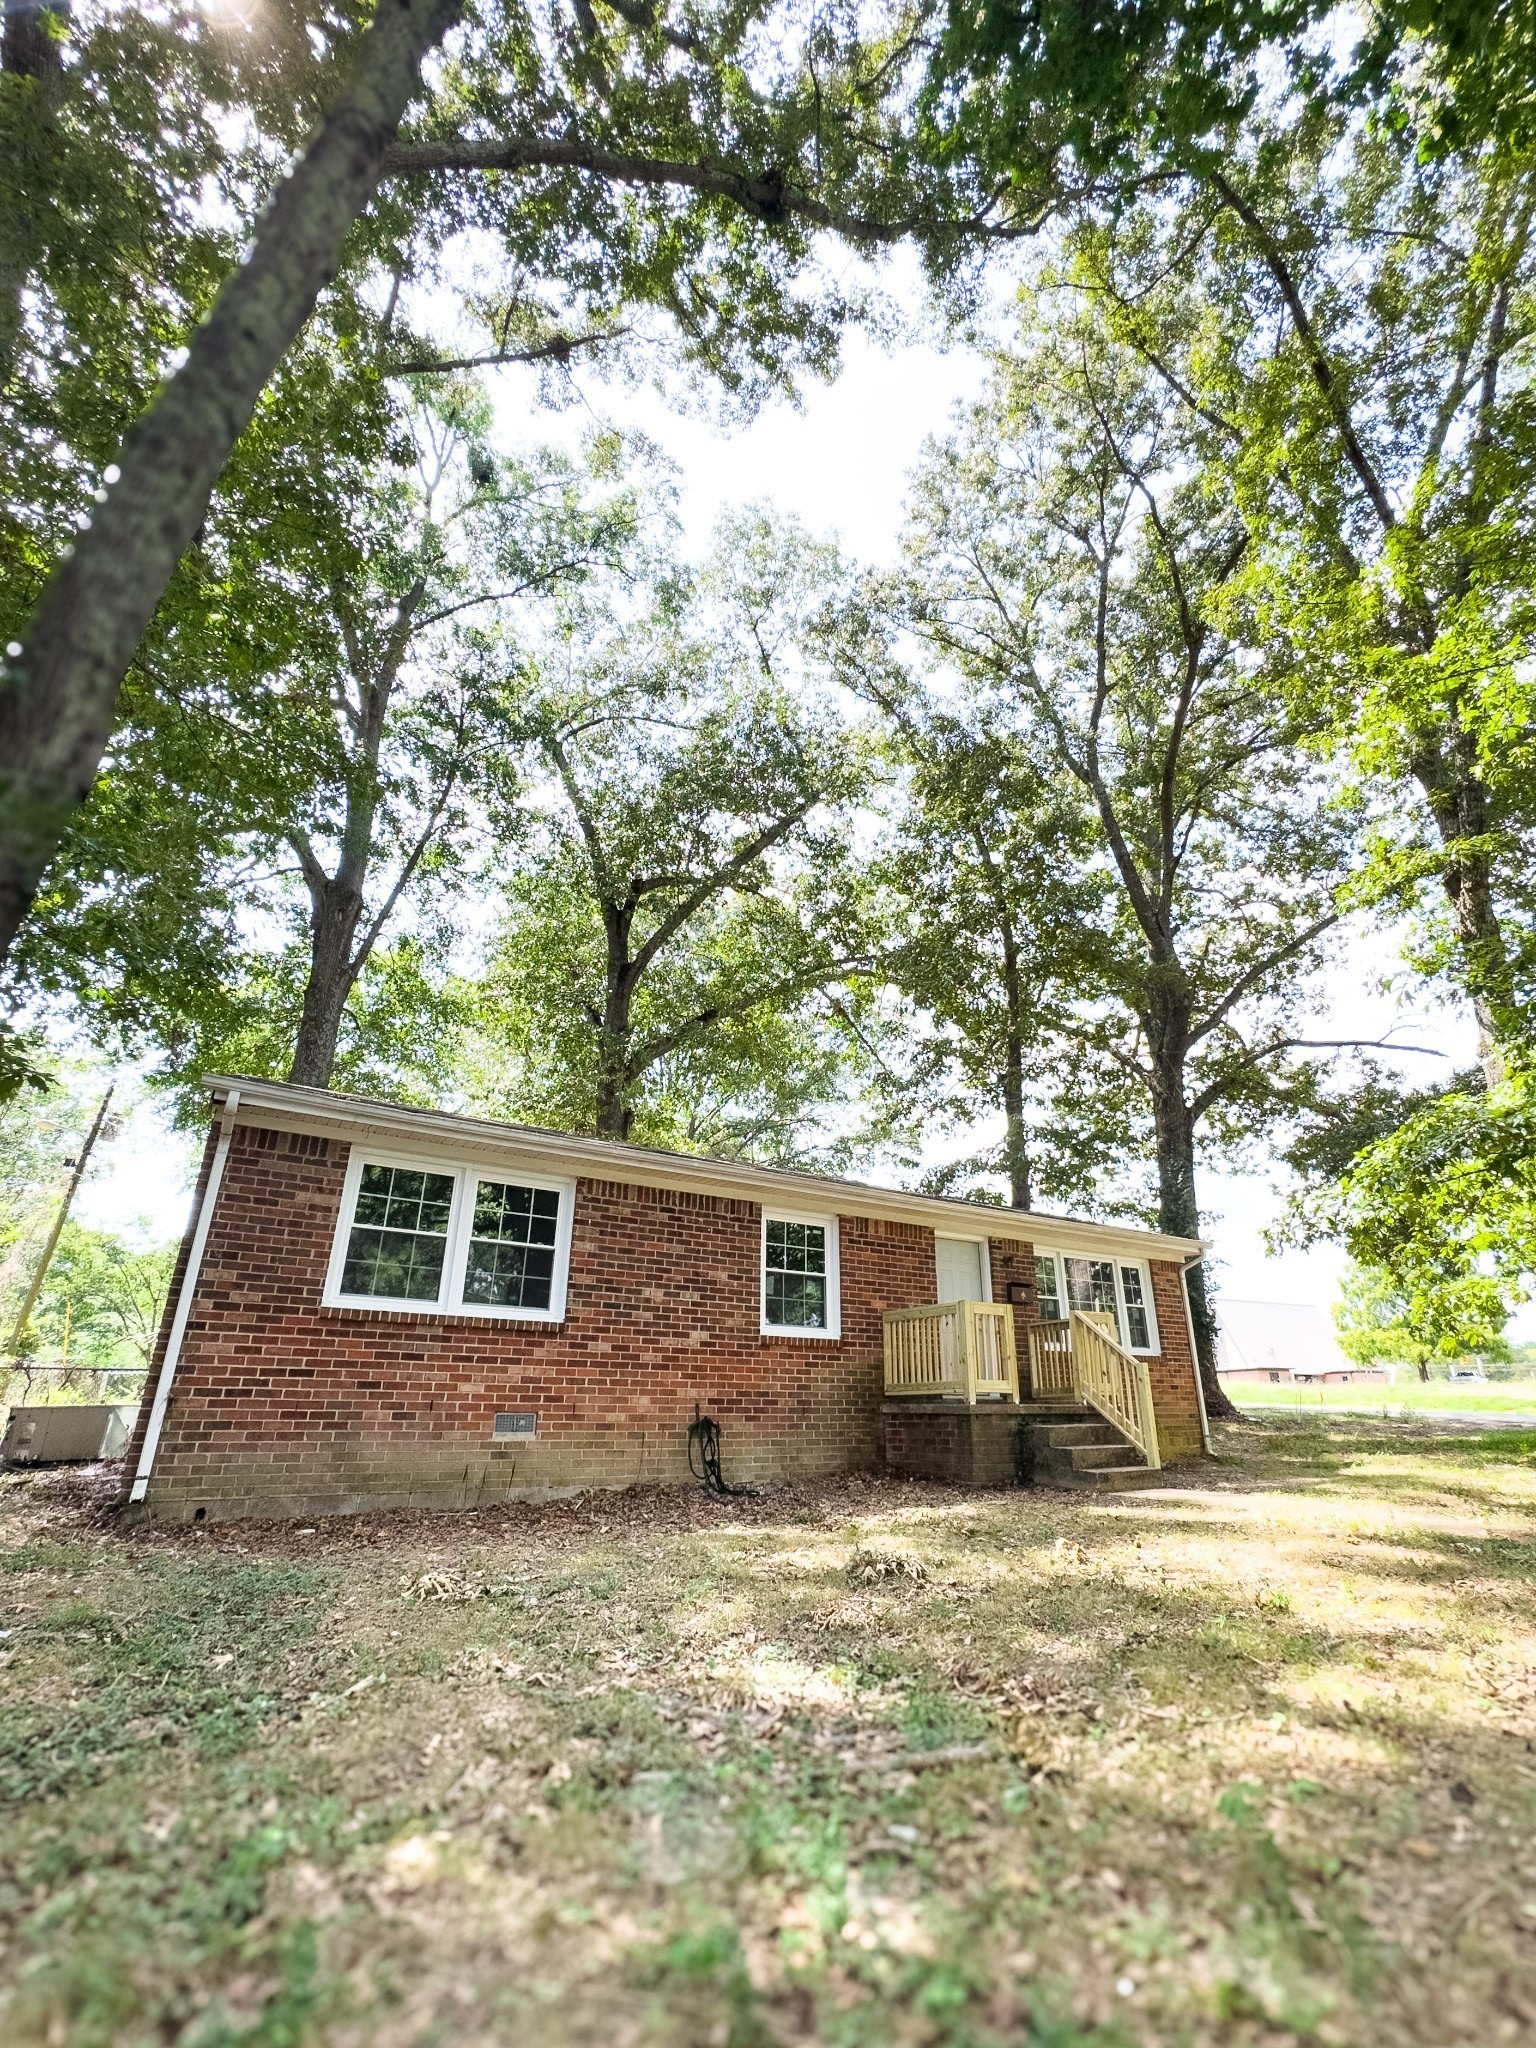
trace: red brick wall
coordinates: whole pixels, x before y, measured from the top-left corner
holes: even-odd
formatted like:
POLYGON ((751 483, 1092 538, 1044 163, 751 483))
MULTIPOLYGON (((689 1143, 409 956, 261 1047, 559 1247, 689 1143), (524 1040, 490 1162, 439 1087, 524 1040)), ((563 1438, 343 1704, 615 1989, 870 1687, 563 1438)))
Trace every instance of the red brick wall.
MULTIPOLYGON (((146 1507, 163 1518, 246 1513, 305 1515, 392 1504, 466 1505, 507 1495, 686 1477, 686 1431, 697 1403, 721 1423, 727 1479, 765 1479, 874 1467, 881 1461, 882 1313, 932 1300, 937 1288, 932 1230, 855 1216, 840 1218, 842 1328, 838 1341, 762 1336, 760 1329, 760 1211, 757 1203, 584 1179, 577 1185, 566 1319, 560 1325, 325 1307, 320 1302, 341 1199, 346 1145, 241 1125, 229 1153, 146 1507), (537 1438, 492 1443, 496 1412, 537 1410, 537 1438)), ((1164 1354, 1150 1363, 1165 1458, 1199 1453, 1193 1368, 1177 1264, 1154 1263, 1150 1271, 1164 1354)), ((993 1298, 1005 1298, 1009 1280, 1034 1280, 1033 1247, 1024 1240, 997 1239, 990 1245, 993 1298)), ((1014 1309, 1022 1366, 1034 1303, 1014 1309)), ((126 1468, 131 1480, 149 1408, 146 1398, 126 1468)), ((188 1252, 184 1242, 165 1322, 168 1329, 188 1252)))
POLYGON ((1039 1318, 1034 1293, 1035 1269, 1033 1244, 1025 1240, 993 1238, 990 1243, 991 1288, 993 1301, 1007 1301, 1009 1282, 1027 1282, 1030 1288, 1030 1301, 1026 1304, 1015 1303, 1013 1311, 1021 1399, 1030 1399, 1028 1328, 1039 1318))
POLYGON ((385 1504, 455 1505, 564 1488, 686 1477, 686 1430, 697 1402, 722 1424, 726 1478, 737 1481, 874 1467, 880 1460, 882 1311, 933 1300, 937 1288, 932 1230, 851 1216, 840 1219, 842 1336, 836 1341, 762 1336, 760 1325, 760 1212, 756 1203, 582 1179, 577 1185, 566 1319, 558 1325, 323 1307, 320 1303, 347 1163, 345 1145, 241 1125, 230 1152, 147 1501, 147 1512, 169 1518, 235 1513, 310 1514, 385 1504), (537 1410, 538 1438, 492 1445, 493 1418, 499 1410, 537 1410))
POLYGON ((1157 1416, 1160 1452, 1165 1463, 1203 1454, 1195 1360, 1190 1342, 1181 1267, 1177 1262, 1150 1261, 1150 1276, 1162 1354, 1149 1360, 1154 1409, 1157 1416))

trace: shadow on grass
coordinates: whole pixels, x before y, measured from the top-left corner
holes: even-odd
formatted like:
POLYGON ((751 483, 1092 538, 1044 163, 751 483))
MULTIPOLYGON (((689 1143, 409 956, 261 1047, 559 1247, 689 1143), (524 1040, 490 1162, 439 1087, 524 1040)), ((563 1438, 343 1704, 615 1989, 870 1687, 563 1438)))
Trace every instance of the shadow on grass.
MULTIPOLYGON (((438 1974, 446 1987, 431 2039, 480 2024, 506 1981, 562 1984, 539 2043, 596 2038, 587 1942, 616 1925, 607 1975, 639 2018, 641 2047, 818 2039, 849 2048, 909 2039, 955 2048, 1327 2038, 1436 2044, 1450 2037, 1433 1956, 1369 1909, 1379 1887, 1404 1914, 1429 1871, 1446 1872, 1433 1909, 1444 1923, 1503 1881, 1504 1864, 1420 1858, 1424 1836, 1466 1812, 1418 1758, 1447 1754, 1475 1787, 1527 1788, 1496 1767, 1505 1738, 1443 1704, 1368 1694, 1371 1632, 1342 1611, 1323 1627, 1288 1604, 1285 1560, 1256 1585, 1265 1532, 1211 1493, 1208 1504, 875 1490, 739 1525, 590 1529, 545 1552, 518 1521, 436 1523, 429 1539, 464 1598, 406 1599, 423 1533, 327 1553, 323 1568, 184 1540, 143 1555, 36 1546, 39 1612, 28 1624, 23 1785, 4 1912, 29 1985, 20 2039, 86 2048, 158 2038, 279 2048, 340 2000, 355 2038, 381 2031, 404 1984, 438 1974), (485 1901, 530 1897, 543 1918, 512 1960, 476 1917, 485 1901), (295 1662, 311 1644, 332 1660, 337 1701, 294 1720, 295 1662), (922 1564, 927 1574, 862 1585, 847 1567, 867 1543, 922 1564), (1137 1536, 1205 1547, 1172 1584, 1135 1556, 1137 1536), (298 1869, 343 1901, 315 1925, 290 1889, 298 1869), (1297 1702, 1301 1685, 1348 1673, 1355 1705, 1297 1702), (349 1679, 384 1657, 390 1684, 349 1697, 349 1679), (256 2017, 238 2020, 235 1984, 262 1984, 256 2017), (170 1929, 182 1948, 161 1976, 147 1960, 170 1929), (464 1843, 470 1878, 434 1876, 464 1843), (86 1714, 61 1751, 46 1724, 86 1714), (75 1578, 93 1558, 104 1582, 81 1595, 75 1578), (499 1590, 474 1596, 469 1564, 499 1590)), ((1423 1449, 1330 1426, 1316 1447, 1287 1428, 1246 1446, 1244 1476, 1272 1491, 1392 1499, 1393 1474, 1319 1472, 1318 1461, 1423 1449), (1299 1459, 1279 1473, 1269 1443, 1299 1459)), ((1527 1578, 1517 1546, 1420 1529, 1371 1531, 1349 1563, 1361 1578, 1423 1577, 1409 1545, 1502 1584, 1527 1578)), ((1503 1624, 1491 1586, 1463 1596, 1468 1627, 1503 1624)), ((1401 1512, 1444 1510, 1445 1487, 1415 1478, 1401 1512)), ((1284 1541, 1322 1559, 1343 1536, 1302 1525, 1284 1541)), ((1488 1440, 1456 1439, 1448 1469, 1465 1477, 1488 1440)))

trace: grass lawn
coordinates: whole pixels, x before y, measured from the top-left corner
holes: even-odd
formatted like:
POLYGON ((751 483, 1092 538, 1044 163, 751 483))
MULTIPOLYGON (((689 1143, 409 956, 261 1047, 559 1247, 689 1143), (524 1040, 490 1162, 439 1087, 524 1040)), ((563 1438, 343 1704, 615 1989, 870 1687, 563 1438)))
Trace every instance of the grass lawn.
POLYGON ((1482 2048, 1536 2031, 1536 1433, 1435 1436, 1431 1424, 1280 1415, 1220 1432, 1220 1460, 1162 1491, 1093 1500, 1044 1492, 975 1495, 885 1482, 785 1488, 715 1507, 694 1493, 651 1493, 438 1517, 121 1534, 77 1473, 1 1478, 0 2037, 12 2048, 180 2043, 180 2048, 425 2048, 582 2042, 617 2048, 770 2048, 770 2044, 1335 2044, 1482 2048))
POLYGON ((1227 1390, 1234 1403, 1245 1410, 1341 1408, 1395 1415, 1403 1412, 1480 1413, 1536 1416, 1536 1382, 1451 1383, 1444 1381, 1420 1382, 1415 1378, 1384 1386, 1336 1384, 1305 1387, 1252 1383, 1234 1385, 1227 1390))

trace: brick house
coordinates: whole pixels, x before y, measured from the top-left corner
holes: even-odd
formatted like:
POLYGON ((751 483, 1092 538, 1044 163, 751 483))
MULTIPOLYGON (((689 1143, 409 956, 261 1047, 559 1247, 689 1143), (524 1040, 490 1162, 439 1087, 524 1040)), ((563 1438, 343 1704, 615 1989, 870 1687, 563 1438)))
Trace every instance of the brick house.
POLYGON ((721 1424, 726 1477, 740 1482, 910 1464, 927 1413, 953 1435, 968 1418, 964 1403, 888 1401, 890 1318, 937 1303, 977 1302, 1020 1365, 1011 1397, 985 1406, 992 1431, 1030 1411, 1040 1332, 1093 1322, 1150 1393, 1163 1460, 1199 1455, 1204 1427, 1182 1271, 1201 1246, 1181 1238, 406 1108, 287 1084, 211 1077, 214 1118, 143 1409, 127 1456, 129 1498, 155 1519, 311 1515, 399 1505, 468 1506, 506 1497, 687 1477, 687 1430, 699 1407, 721 1424))

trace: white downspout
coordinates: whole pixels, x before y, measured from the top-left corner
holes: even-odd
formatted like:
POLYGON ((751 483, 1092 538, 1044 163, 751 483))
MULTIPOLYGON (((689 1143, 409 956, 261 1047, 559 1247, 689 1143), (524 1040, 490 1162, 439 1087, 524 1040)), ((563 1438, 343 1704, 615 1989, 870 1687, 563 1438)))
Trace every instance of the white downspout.
POLYGON ((1203 1262, 1205 1255, 1203 1251, 1184 1262, 1180 1269, 1181 1292, 1183 1297, 1195 1384, 1203 1449, 1208 1456, 1212 1454, 1210 1431, 1197 1344, 1187 1283, 1187 1276, 1192 1267, 1203 1262))
POLYGON ((203 1198, 198 1211, 188 1260, 154 1396, 149 1420, 129 1500, 137 1503, 145 1498, 163 1426, 212 1220, 233 1135, 235 1114, 239 1100, 239 1089, 231 1089, 222 1107, 220 1132, 203 1198))

